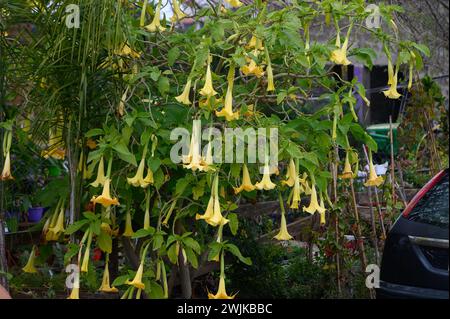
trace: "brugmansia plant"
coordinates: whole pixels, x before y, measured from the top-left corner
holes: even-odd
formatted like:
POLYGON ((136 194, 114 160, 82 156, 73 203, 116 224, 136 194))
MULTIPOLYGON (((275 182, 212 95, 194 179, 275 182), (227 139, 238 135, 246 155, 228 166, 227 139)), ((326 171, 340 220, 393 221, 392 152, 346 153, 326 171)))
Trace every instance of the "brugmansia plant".
MULTIPOLYGON (((68 164, 67 194, 54 199, 43 229, 43 237, 47 242, 58 241, 69 243, 65 262, 77 264, 81 278, 92 271, 92 250, 98 246, 106 255, 101 291, 108 293, 122 292, 122 298, 139 298, 143 295, 159 298, 168 298, 168 270, 200 267, 204 255, 220 269, 218 289, 208 293, 208 298, 235 298, 225 287, 225 252, 248 266, 252 263, 225 236, 236 235, 239 214, 231 213, 247 198, 278 198, 281 208, 280 231, 273 239, 284 241, 292 239, 287 227, 285 206, 295 213, 319 214, 321 224, 326 225, 327 210, 334 210, 327 188, 337 175, 330 171, 330 164, 342 167, 341 179, 352 179, 357 169, 358 158, 348 140, 365 144, 376 152, 376 144, 360 126, 353 108, 358 94, 368 104, 363 85, 356 78, 349 82, 330 70, 333 66, 345 67, 357 61, 371 68, 376 54, 372 49, 355 47, 354 33, 363 32, 382 44, 389 63, 387 98, 400 98, 397 89, 400 67, 407 65, 411 87, 414 68, 420 69, 423 55, 428 53, 424 46, 400 39, 392 15, 399 7, 379 4, 383 20, 381 28, 370 30, 363 26, 368 14, 363 0, 292 1, 288 5, 280 1, 217 1, 199 9, 187 1, 79 0, 80 28, 68 28, 66 21, 77 18, 64 10, 72 2, 63 0, 43 1, 20 1, 1 9, 8 27, 15 27, 18 20, 34 24, 32 32, 11 39, 0 29, 1 44, 12 49, 0 58, 9 60, 10 87, 27 94, 27 102, 16 108, 6 108, 1 103, 4 167, 0 178, 7 188, 14 174, 11 141, 19 131, 24 131, 23 121, 28 121, 27 138, 42 148, 42 155, 68 164), (205 149, 201 146, 202 128, 221 129, 225 127, 247 129, 278 128, 278 166, 273 170, 267 154, 258 162, 226 163, 214 160, 217 155, 212 140, 205 149), (113 241, 122 238, 123 248, 140 260, 111 282, 109 276, 109 257, 113 252, 113 241), (184 126, 191 133, 180 163, 172 162, 170 154, 175 142, 170 139, 171 130, 184 126), (313 113, 309 112, 312 95, 323 105, 313 113), (172 6, 174 14, 170 20, 162 13, 163 6, 172 6), (345 161, 339 161, 335 156, 338 149, 346 151, 345 161), (318 33, 330 34, 325 40, 319 40, 318 33)), ((382 182, 370 161, 370 173, 366 186, 379 186, 382 182)), ((34 247, 24 271, 34 272, 34 247)), ((70 298, 78 298, 80 278, 76 277, 78 286, 71 291, 70 298)))

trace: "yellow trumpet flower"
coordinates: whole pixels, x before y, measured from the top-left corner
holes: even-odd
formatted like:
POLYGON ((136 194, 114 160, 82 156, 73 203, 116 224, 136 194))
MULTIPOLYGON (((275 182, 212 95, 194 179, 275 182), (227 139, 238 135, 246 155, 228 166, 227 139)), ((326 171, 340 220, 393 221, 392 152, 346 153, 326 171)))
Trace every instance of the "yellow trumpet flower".
POLYGON ((201 170, 206 171, 204 172, 214 171, 215 169, 213 165, 213 163, 212 148, 211 143, 209 143, 207 147, 206 156, 202 158, 200 162, 201 164, 201 170))
POLYGON ((36 255, 35 252, 36 247, 34 246, 33 246, 28 259, 27 264, 21 269, 26 273, 37 273, 37 269, 36 269, 34 264, 36 255))
POLYGON ((219 197, 218 176, 217 174, 214 179, 213 184, 211 190, 211 195, 206 211, 204 215, 196 214, 196 219, 203 219, 209 224, 214 227, 220 225, 226 225, 229 221, 228 219, 224 218, 221 212, 219 197))
POLYGON ((393 83, 394 71, 392 62, 390 56, 388 58, 388 80, 387 84, 390 85, 393 83))
POLYGON ((200 149, 200 137, 201 131, 200 133, 201 128, 199 122, 194 121, 193 126, 191 139, 190 144, 189 154, 183 158, 183 167, 187 169, 191 169, 193 171, 199 170, 200 171, 204 171, 205 167, 201 154, 200 149))
POLYGON ((203 215, 197 214, 196 215, 196 220, 202 219, 205 220, 209 220, 214 214, 214 197, 213 193, 212 193, 208 203, 206 211, 203 215))
POLYGON ((126 284, 131 285, 138 289, 145 289, 145 285, 142 281, 143 272, 144 268, 144 265, 143 260, 140 264, 138 269, 134 278, 131 282, 127 280, 126 283, 126 284))
POLYGON ((229 5, 235 8, 242 6, 244 4, 241 1, 237 0, 225 0, 229 5))
POLYGON ((5 180, 10 180, 14 179, 14 178, 11 173, 11 167, 10 152, 8 151, 6 155, 4 165, 1 176, 0 175, 0 180, 4 181, 5 180))
POLYGON ((98 166, 98 168, 97 177, 95 181, 90 184, 91 186, 95 187, 99 187, 100 185, 104 185, 106 178, 104 171, 104 162, 103 155, 100 159, 98 166))
POLYGON ((275 91, 274 80, 273 74, 273 70, 271 64, 272 63, 269 63, 266 70, 267 70, 268 81, 268 85, 267 90, 268 92, 273 91, 275 91))
POLYGON ((268 162, 266 161, 263 171, 263 176, 262 180, 258 183, 255 184, 256 189, 261 190, 271 190, 275 188, 276 186, 277 185, 273 183, 270 178, 270 170, 268 162))
POLYGON ((221 275, 219 281, 219 285, 217 293, 215 295, 211 293, 208 292, 208 299, 234 299, 236 295, 228 296, 226 292, 225 281, 224 275, 221 275))
POLYGON ((51 226, 47 234, 46 239, 50 241, 52 240, 56 240, 60 237, 58 236, 65 231, 64 223, 64 219, 65 211, 64 207, 61 207, 60 212, 56 221, 56 223, 52 228, 51 226))
POLYGON ((335 63, 339 65, 344 65, 346 66, 352 64, 350 63, 352 62, 347 59, 347 52, 349 39, 351 30, 353 26, 353 22, 349 28, 347 32, 346 38, 344 40, 342 47, 340 47, 340 39, 339 35, 340 31, 337 27, 337 31, 336 46, 339 48, 332 51, 332 52, 330 60, 335 63))
POLYGON ((129 211, 127 211, 126 216, 125 230, 124 231, 123 236, 128 237, 132 237, 134 234, 134 232, 132 228, 132 222, 131 215, 129 211))
POLYGON ((182 94, 174 98, 178 101, 178 102, 187 105, 191 105, 191 101, 190 101, 189 97, 191 86, 191 80, 190 78, 187 82, 183 91, 182 94))
POLYGON ((249 61, 248 65, 245 65, 241 67, 241 70, 244 75, 248 76, 253 74, 254 75, 258 78, 262 77, 264 74, 263 67, 257 65, 255 61, 253 59, 249 59, 249 61))
POLYGON ((412 51, 410 51, 411 57, 409 64, 409 73, 408 86, 408 91, 410 91, 412 87, 413 81, 413 69, 415 61, 416 56, 415 55, 412 51))
POLYGON ((301 194, 300 180, 298 175, 296 175, 295 178, 293 191, 292 200, 290 207, 292 209, 299 209, 299 205, 301 201, 300 193, 301 194))
POLYGON ((211 70, 210 65, 210 61, 208 61, 207 71, 206 74, 204 87, 200 90, 200 95, 204 96, 209 97, 216 95, 217 93, 214 89, 213 87, 211 70))
POLYGON ((117 198, 111 198, 110 193, 110 178, 106 177, 103 187, 103 190, 101 195, 96 197, 95 196, 91 199, 94 203, 98 203, 105 207, 108 207, 112 205, 119 205, 119 202, 117 198))
POLYGON ((264 48, 262 40, 258 39, 255 35, 252 35, 252 36, 246 47, 247 50, 251 49, 255 49, 254 53, 257 55, 259 50, 260 51, 264 49, 264 48))
POLYGON ((83 258, 81 269, 80 271, 83 272, 88 272, 88 269, 90 257, 90 248, 92 240, 92 231, 88 230, 89 234, 88 235, 88 240, 83 258))
POLYGON ((234 112, 233 114, 233 109, 232 105, 233 99, 232 94, 234 83, 234 79, 235 67, 231 65, 228 75, 228 86, 226 95, 225 99, 225 103, 224 107, 220 112, 216 111, 216 116, 219 117, 225 117, 227 121, 231 121, 239 119, 239 112, 234 112))
POLYGON ((353 178, 354 175, 352 171, 351 164, 350 164, 348 152, 347 153, 345 159, 344 169, 343 173, 339 176, 341 179, 349 179, 353 178))
POLYGON ((307 180, 308 175, 305 173, 303 173, 302 178, 299 179, 301 186, 301 191, 305 193, 306 195, 310 195, 311 193, 311 189, 307 180))
POLYGON ((398 70, 398 68, 396 68, 396 70, 392 78, 390 79, 389 79, 388 83, 391 83, 389 89, 384 91, 383 92, 386 97, 390 99, 397 99, 402 95, 397 92, 398 70))
POLYGON ((369 176, 368 180, 364 183, 364 186, 369 187, 369 186, 373 186, 377 187, 381 185, 384 181, 383 177, 377 175, 375 168, 372 161, 372 157, 370 154, 369 169, 369 176))
POLYGON ((148 166, 147 170, 147 174, 145 178, 144 179, 144 183, 148 185, 152 185, 154 182, 154 176, 152 171, 148 166))
POLYGON ((121 47, 121 49, 115 51, 114 53, 117 55, 125 57, 135 58, 139 58, 141 55, 141 54, 132 49, 128 44, 129 43, 124 43, 121 47))
POLYGON ((118 289, 110 286, 110 280, 109 273, 108 262, 106 262, 105 265, 104 274, 103 272, 102 282, 100 288, 99 287, 98 291, 109 293, 114 293, 118 292, 118 289))
POLYGON ((180 6, 177 0, 173 0, 172 2, 173 10, 174 15, 172 16, 171 21, 174 22, 181 20, 186 17, 186 15, 180 8, 180 6))
POLYGON ((277 235, 272 238, 274 238, 280 241, 290 240, 294 238, 289 234, 287 227, 287 225, 285 215, 286 214, 282 213, 281 218, 280 230, 278 234, 277 235))
MULTIPOLYGON (((143 156, 138 167, 137 171, 135 176, 131 178, 127 178, 127 182, 135 187, 140 187, 145 188, 151 183, 147 183, 144 178, 145 161, 146 149, 145 147, 144 151, 143 156)), ((152 181, 153 177, 151 172, 150 177, 147 173, 148 181, 152 181)))
POLYGON ((161 25, 160 18, 161 2, 159 1, 155 11, 155 15, 151 24, 146 26, 145 29, 150 32, 154 32, 158 31, 162 32, 166 30, 166 28, 161 25))
POLYGON ((238 194, 243 191, 250 192, 254 190, 256 188, 251 181, 251 178, 247 167, 245 163, 243 166, 243 172, 242 183, 240 187, 234 188, 234 193, 237 194, 238 194))
POLYGON ((347 56, 348 38, 346 37, 342 46, 342 47, 333 51, 332 52, 330 60, 335 63, 339 65, 344 65, 346 66, 351 64, 351 60, 350 62, 347 58, 347 56))
POLYGON ((282 184, 287 186, 292 187, 294 186, 296 175, 297 177, 296 170, 294 161, 291 157, 286 175, 286 177, 287 179, 282 181, 282 184))
POLYGON ((320 217, 320 225, 324 225, 326 224, 326 220, 325 216, 326 214, 326 210, 324 204, 324 202, 322 197, 321 195, 320 204, 320 210, 318 210, 320 217))
POLYGON ((79 299, 79 292, 80 284, 79 271, 75 271, 75 276, 74 280, 73 287, 69 296, 67 299, 79 299))
POLYGON ((314 182, 313 183, 311 189, 310 205, 307 207, 304 206, 303 209, 304 212, 309 212, 307 213, 313 214, 317 211, 321 211, 322 209, 319 204, 318 201, 317 197, 316 188, 314 182))

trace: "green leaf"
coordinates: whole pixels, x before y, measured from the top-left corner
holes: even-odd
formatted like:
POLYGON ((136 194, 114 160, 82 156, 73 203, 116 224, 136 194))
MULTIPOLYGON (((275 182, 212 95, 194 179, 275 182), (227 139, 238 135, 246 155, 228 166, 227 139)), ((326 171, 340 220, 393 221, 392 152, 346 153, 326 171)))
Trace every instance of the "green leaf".
POLYGON ((430 52, 429 48, 426 45, 414 43, 412 45, 418 50, 423 53, 426 57, 430 57, 430 52))
POLYGON ((94 213, 90 211, 85 211, 87 212, 83 212, 83 216, 87 218, 89 221, 93 221, 98 219, 98 216, 94 213))
POLYGON ((252 263, 250 258, 248 257, 243 257, 239 249, 236 245, 229 243, 228 242, 225 246, 225 248, 235 256, 242 262, 247 265, 251 265, 252 263))
POLYGON ((164 238, 162 233, 160 232, 156 232, 153 238, 153 250, 158 250, 162 245, 164 241, 164 238))
POLYGON ((208 257, 208 261, 210 261, 214 259, 221 251, 223 247, 223 245, 222 243, 214 242, 210 244, 209 243, 210 252, 209 250, 208 257))
POLYGON ((112 252, 112 240, 111 236, 107 233, 103 231, 101 231, 97 238, 97 242, 98 246, 103 252, 110 253, 112 252))
POLYGON ((168 78, 163 76, 159 78, 158 83, 158 89, 161 94, 161 95, 166 96, 170 88, 170 83, 168 78))
POLYGON ((238 218, 236 213, 230 213, 227 215, 227 219, 229 219, 229 224, 230 230, 233 235, 236 235, 237 233, 239 223, 238 222, 238 218))
POLYGON ((151 281, 150 284, 150 290, 149 294, 148 294, 151 299, 163 299, 164 297, 164 291, 162 287, 156 282, 155 281, 151 281))
POLYGON ((176 264, 178 259, 178 257, 176 251, 176 244, 172 244, 167 251, 167 255, 170 261, 174 264, 176 264))
POLYGON ((64 256, 64 265, 68 265, 71 261, 72 258, 78 254, 79 250, 79 246, 73 243, 69 243, 67 246, 67 250, 64 256))
POLYGON ((176 61, 180 55, 180 51, 178 47, 172 47, 168 52, 168 64, 169 66, 173 66, 176 61))
POLYGON ((137 166, 136 158, 135 157, 128 149, 126 145, 123 141, 122 141, 118 143, 114 145, 113 144, 113 149, 116 151, 119 158, 126 162, 127 162, 135 166, 137 166))
POLYGON ((189 262, 196 270, 198 267, 198 260, 197 256, 194 252, 192 248, 186 247, 185 250, 186 255, 188 263, 189 262))
POLYGON ((185 245, 186 246, 192 249, 198 254, 202 253, 201 252, 201 248, 199 244, 196 240, 191 237, 185 237, 187 238, 183 238, 182 241, 185 245))
POLYGON ((155 231, 156 230, 152 227, 148 228, 150 229, 145 229, 143 228, 136 231, 132 237, 133 239, 142 238, 153 235, 155 231))
POLYGON ((130 278, 129 274, 128 274, 117 277, 114 281, 113 280, 112 286, 120 286, 126 284, 126 283, 130 278))
POLYGON ((82 219, 68 226, 65 232, 66 235, 70 235, 76 232, 82 228, 85 225, 89 223, 89 220, 87 219, 82 219))
POLYGON ((90 137, 98 136, 99 135, 103 135, 104 133, 103 129, 99 128, 94 128, 96 129, 92 129, 88 131, 85 135, 85 136, 89 138, 90 137))

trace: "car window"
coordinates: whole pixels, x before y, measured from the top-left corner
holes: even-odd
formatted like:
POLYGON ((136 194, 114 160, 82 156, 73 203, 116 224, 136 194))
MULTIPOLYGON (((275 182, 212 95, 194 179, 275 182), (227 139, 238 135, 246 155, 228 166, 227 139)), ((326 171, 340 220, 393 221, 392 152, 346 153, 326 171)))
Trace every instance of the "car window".
POLYGON ((449 228, 449 177, 447 173, 437 184, 420 199, 407 218, 411 220, 436 226, 445 228, 449 228))

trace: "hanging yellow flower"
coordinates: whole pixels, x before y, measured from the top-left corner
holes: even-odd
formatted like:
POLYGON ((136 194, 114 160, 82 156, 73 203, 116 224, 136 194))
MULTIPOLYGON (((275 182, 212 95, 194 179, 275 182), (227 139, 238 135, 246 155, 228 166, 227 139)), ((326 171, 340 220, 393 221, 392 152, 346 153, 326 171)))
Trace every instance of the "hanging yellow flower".
POLYGON ((98 166, 98 168, 97 177, 95 181, 90 184, 91 186, 96 187, 103 186, 105 182, 106 178, 104 171, 104 160, 103 155, 100 159, 98 166))
POLYGON ((297 176, 294 160, 291 158, 289 162, 288 168, 287 170, 286 177, 287 179, 282 181, 282 184, 291 187, 295 186, 294 185, 296 176, 297 176))
POLYGON ((213 183, 211 190, 211 195, 210 199, 208 203, 207 209, 204 215, 196 214, 196 219, 202 219, 212 226, 215 227, 219 225, 225 225, 230 221, 222 216, 219 198, 219 179, 217 173, 214 178, 213 183))
POLYGON ((325 225, 326 223, 326 210, 324 204, 324 203, 322 195, 321 194, 320 201, 320 210, 318 210, 320 217, 320 225, 325 225))
POLYGON ((80 271, 83 272, 88 272, 88 269, 90 257, 90 248, 92 241, 92 230, 91 232, 88 228, 88 239, 86 247, 83 258, 82 265, 80 271))
POLYGON ((200 171, 207 171, 211 170, 212 158, 212 151, 210 147, 208 150, 207 158, 203 158, 201 154, 201 144, 200 146, 201 129, 200 122, 194 120, 190 144, 189 154, 187 156, 183 156, 183 167, 187 169, 191 169, 193 171, 199 170, 200 171))
POLYGON ((266 70, 267 70, 268 82, 267 91, 269 92, 271 91, 275 91, 274 80, 272 66, 270 62, 269 63, 266 70))
POLYGON ((311 189, 308 182, 307 178, 308 176, 306 172, 304 172, 302 176, 299 180, 301 187, 301 192, 303 192, 307 195, 311 195, 311 189))
POLYGON ((79 299, 79 292, 80 284, 79 271, 75 271, 75 276, 73 286, 70 294, 68 298, 66 299, 79 299))
POLYGON ((206 70, 205 82, 204 86, 200 91, 199 93, 203 96, 209 97, 214 96, 217 94, 213 87, 211 70, 210 65, 210 58, 211 60, 210 56, 208 59, 207 72, 206 70))
POLYGON ((336 41, 336 46, 339 48, 332 51, 330 60, 335 63, 339 65, 344 65, 346 66, 352 64, 350 63, 352 62, 347 59, 347 52, 350 33, 353 26, 352 22, 348 30, 346 37, 342 46, 341 48, 340 46, 339 29, 337 29, 337 33, 338 33, 336 41))
POLYGON ((145 29, 150 32, 154 32, 158 31, 162 32, 166 30, 166 28, 161 25, 160 16, 161 5, 161 1, 158 1, 158 4, 155 11, 155 15, 151 24, 146 26, 145 29))
POLYGON ((172 4, 173 10, 174 15, 172 16, 171 21, 174 22, 179 21, 186 17, 186 15, 181 9, 179 4, 177 0, 172 0, 172 4))
POLYGON ((373 186, 377 187, 381 185, 384 181, 383 177, 381 176, 377 176, 377 174, 374 166, 372 160, 372 155, 370 150, 369 153, 369 176, 368 180, 364 183, 364 186, 369 187, 369 186, 373 186))
POLYGON ((10 152, 8 151, 6 155, 4 165, 1 176, 0 175, 0 180, 4 181, 7 180, 13 180, 14 178, 11 173, 11 167, 10 152))
POLYGON ((276 186, 277 185, 273 183, 270 178, 270 169, 267 159, 263 170, 263 176, 262 180, 258 183, 255 184, 256 189, 261 190, 271 190, 275 188, 276 186))
POLYGON ((229 5, 235 8, 242 6, 244 4, 241 1, 237 0, 225 0, 229 5))
POLYGON ((349 179, 353 178, 354 174, 353 174, 349 158, 349 152, 347 151, 345 159, 344 169, 343 173, 339 176, 341 179, 349 179))
POLYGON ((191 86, 191 80, 190 78, 187 82, 183 91, 182 94, 174 98, 178 101, 178 102, 187 105, 191 105, 191 101, 190 101, 189 97, 191 86))
POLYGON ((126 283, 127 284, 133 286, 138 289, 145 289, 145 285, 142 281, 144 267, 144 263, 142 260, 141 262, 133 280, 131 282, 127 280, 126 283))
POLYGON ((127 210, 126 217, 125 229, 123 235, 123 236, 127 237, 131 237, 135 234, 134 233, 132 226, 132 222, 131 213, 128 211, 127 210))
POLYGON ((101 285, 98 291, 109 293, 114 293, 118 292, 118 289, 114 287, 111 287, 110 283, 110 279, 109 272, 108 262, 105 262, 105 266, 101 285))
POLYGON ((64 232, 65 230, 64 224, 64 220, 65 210, 63 206, 60 209, 60 211, 58 215, 55 211, 55 216, 57 215, 58 216, 56 220, 56 222, 54 226, 49 228, 49 230, 46 235, 46 240, 49 241, 55 241, 59 239, 60 234, 64 232))
POLYGON ((281 217, 280 231, 279 232, 276 236, 272 237, 280 241, 284 241, 293 239, 293 237, 288 232, 286 220, 284 212, 282 212, 281 217))
POLYGON ((238 194, 243 191, 250 192, 254 190, 256 188, 251 181, 250 175, 246 164, 244 162, 243 169, 242 185, 234 189, 235 194, 238 194))
POLYGON ((228 86, 226 95, 225 99, 225 103, 224 107, 220 112, 216 111, 216 116, 219 117, 225 117, 227 121, 231 121, 239 119, 239 112, 234 112, 233 114, 233 105, 232 107, 233 100, 232 91, 233 93, 234 79, 235 68, 233 64, 229 70, 227 78, 228 82, 228 86))
POLYGON ((142 157, 135 176, 131 178, 127 178, 127 182, 135 187, 140 187, 145 188, 150 185, 153 181, 153 175, 151 171, 152 170, 148 170, 148 173, 146 178, 144 178, 145 163, 147 151, 147 145, 146 145, 143 152, 142 157))
POLYGON ((26 273, 37 273, 37 270, 34 265, 35 261, 36 253, 35 255, 36 246, 33 246, 28 259, 27 264, 21 269, 26 273))
POLYGON ((258 55, 259 51, 262 51, 264 48, 262 40, 261 40, 254 35, 252 35, 252 36, 245 48, 248 50, 252 49, 256 50, 254 51, 255 55, 258 55))
POLYGON ((105 207, 108 207, 112 205, 119 205, 119 202, 117 198, 111 198, 110 191, 110 178, 107 177, 104 183, 103 190, 101 195, 96 197, 95 195, 92 199, 93 203, 98 203, 105 207))
POLYGON ((303 206, 303 211, 308 213, 313 214, 317 211, 323 211, 322 207, 320 207, 317 197, 316 188, 314 182, 312 184, 311 190, 310 205, 307 207, 303 206))
POLYGON ((296 175, 295 178, 294 183, 294 187, 292 191, 292 201, 290 207, 292 209, 299 209, 299 205, 301 201, 300 193, 301 194, 300 180, 298 175, 296 175))
POLYGON ((413 68, 415 63, 416 55, 413 53, 415 52, 410 51, 411 59, 410 57, 409 66, 409 71, 408 86, 408 91, 410 91, 412 87, 413 81, 413 68))
POLYGON ((129 43, 124 43, 118 51, 117 49, 114 53, 117 55, 125 57, 135 58, 139 58, 141 54, 132 49, 128 44, 129 43))
POLYGON ((225 280, 224 276, 221 275, 219 281, 219 285, 218 290, 216 294, 208 293, 208 299, 234 299, 235 297, 235 295, 229 296, 227 294, 225 284, 225 280))
POLYGON ((262 66, 258 66, 254 60, 250 58, 247 58, 248 64, 241 67, 241 70, 243 74, 247 76, 251 75, 255 75, 258 78, 262 77, 264 75, 264 71, 262 66))
POLYGON ((387 98, 392 99, 397 99, 402 95, 397 92, 398 71, 398 67, 397 67, 393 76, 388 82, 390 82, 390 88, 387 90, 383 91, 384 94, 387 98))

